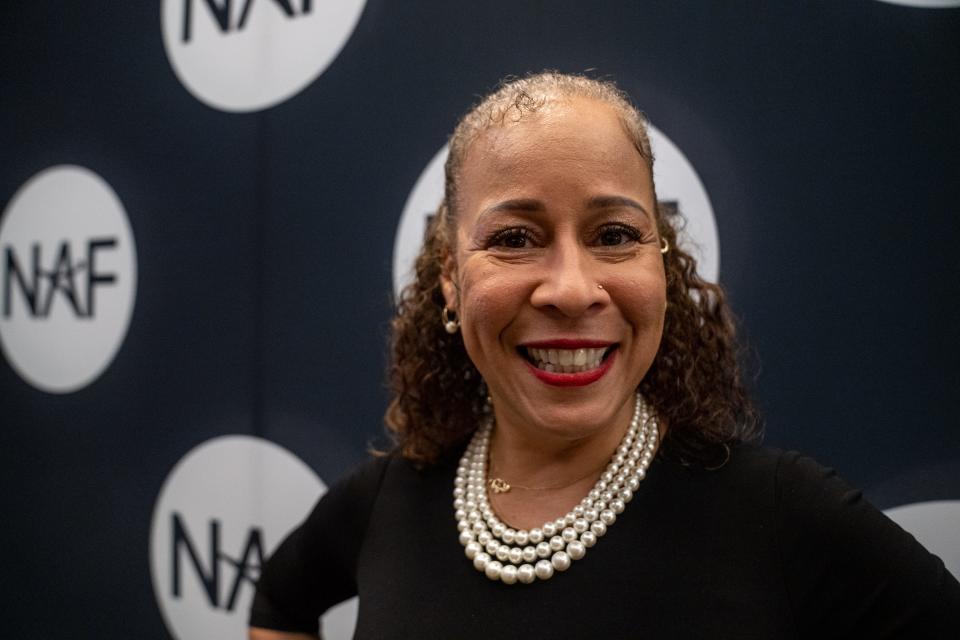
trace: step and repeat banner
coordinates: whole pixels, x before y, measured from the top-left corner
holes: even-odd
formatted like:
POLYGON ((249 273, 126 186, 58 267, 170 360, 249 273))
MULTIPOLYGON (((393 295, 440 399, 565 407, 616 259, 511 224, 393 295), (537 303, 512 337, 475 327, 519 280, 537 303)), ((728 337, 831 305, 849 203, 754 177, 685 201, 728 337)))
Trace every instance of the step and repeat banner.
MULTIPOLYGON (((805 452, 838 471, 960 573, 960 414, 956 407, 960 353, 960 223, 960 0, 778 2, 605 2, 314 0, 165 0, 149 2, 49 3, 7 2, 0 11, 0 347, 0 468, 2 472, 4 635, 18 638, 240 638, 261 563, 325 490, 386 439, 383 433, 387 339, 393 296, 407 280, 426 225, 442 194, 446 138, 461 113, 505 76, 550 68, 615 79, 651 119, 658 191, 686 218, 684 241, 699 257, 701 274, 727 287, 756 371, 752 386, 766 422, 766 444, 805 452)), ((357 603, 348 601, 323 618, 328 638, 349 638, 357 603)))

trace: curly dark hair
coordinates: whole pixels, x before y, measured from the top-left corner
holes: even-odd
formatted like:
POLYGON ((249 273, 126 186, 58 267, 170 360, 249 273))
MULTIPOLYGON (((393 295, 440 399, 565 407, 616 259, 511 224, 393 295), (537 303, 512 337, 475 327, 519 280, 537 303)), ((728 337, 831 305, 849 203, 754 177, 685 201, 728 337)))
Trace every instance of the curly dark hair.
MULTIPOLYGON (((477 428, 487 394, 481 377, 471 361, 459 333, 451 335, 444 330, 441 315, 445 302, 440 286, 443 260, 453 247, 457 217, 457 189, 464 159, 471 143, 486 130, 536 111, 549 101, 581 97, 601 101, 615 108, 630 139, 652 172, 653 160, 645 118, 618 87, 610 81, 549 71, 518 79, 508 78, 461 119, 449 141, 444 200, 428 225, 425 241, 415 265, 415 280, 401 292, 392 324, 392 359, 388 373, 392 397, 384 419, 402 456, 419 464, 433 464, 441 455, 461 445, 477 428)), ((656 214, 659 233, 672 247, 664 256, 667 305, 662 339, 657 356, 638 387, 669 428, 660 451, 680 461, 710 467, 724 464, 731 444, 757 438, 760 430, 756 412, 743 383, 734 323, 721 286, 703 280, 697 273, 695 259, 678 244, 679 215, 670 215, 666 206, 659 202, 656 214)))

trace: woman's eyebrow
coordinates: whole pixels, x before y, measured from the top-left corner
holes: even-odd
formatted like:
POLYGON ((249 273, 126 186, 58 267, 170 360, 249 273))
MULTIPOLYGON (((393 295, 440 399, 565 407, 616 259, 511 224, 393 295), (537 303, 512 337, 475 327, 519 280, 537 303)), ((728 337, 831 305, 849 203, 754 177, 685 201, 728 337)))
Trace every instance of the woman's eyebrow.
POLYGON ((508 199, 486 208, 479 214, 478 218, 494 213, 509 211, 544 212, 546 209, 543 203, 534 199, 508 199))
POLYGON ((589 209, 600 209, 622 207, 628 207, 638 210, 652 220, 652 215, 637 201, 624 196, 605 195, 592 198, 588 201, 587 205, 589 209))
MULTIPOLYGON (((492 214, 504 212, 517 212, 542 213, 546 211, 544 203, 539 200, 519 198, 505 200, 485 208, 478 216, 478 220, 492 214)), ((593 210, 624 207, 636 209, 652 220, 653 218, 647 210, 637 201, 626 196, 604 195, 594 197, 587 201, 587 209, 593 210)))

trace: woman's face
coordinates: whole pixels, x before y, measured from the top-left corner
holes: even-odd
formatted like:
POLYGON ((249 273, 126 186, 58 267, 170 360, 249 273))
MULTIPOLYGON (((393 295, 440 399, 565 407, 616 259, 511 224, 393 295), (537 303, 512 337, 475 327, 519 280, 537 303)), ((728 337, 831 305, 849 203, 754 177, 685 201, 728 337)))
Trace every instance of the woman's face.
POLYGON ((538 112, 487 130, 470 145, 463 162, 458 192, 456 247, 446 262, 443 289, 448 305, 458 312, 465 348, 489 387, 499 424, 576 440, 616 424, 625 427, 633 407, 633 393, 653 361, 661 339, 666 301, 664 267, 654 215, 655 196, 648 166, 635 149, 613 107, 587 98, 553 102, 538 112))

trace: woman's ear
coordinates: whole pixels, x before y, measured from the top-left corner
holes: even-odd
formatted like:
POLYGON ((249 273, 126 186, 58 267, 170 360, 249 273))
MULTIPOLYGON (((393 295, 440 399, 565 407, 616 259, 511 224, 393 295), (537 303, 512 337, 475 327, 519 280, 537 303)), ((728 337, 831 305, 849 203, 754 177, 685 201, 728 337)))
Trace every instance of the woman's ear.
POLYGON ((452 311, 458 311, 458 301, 459 303, 458 289, 456 283, 456 262, 450 251, 446 250, 443 254, 442 261, 442 268, 440 278, 441 288, 445 301, 446 306, 452 311))

